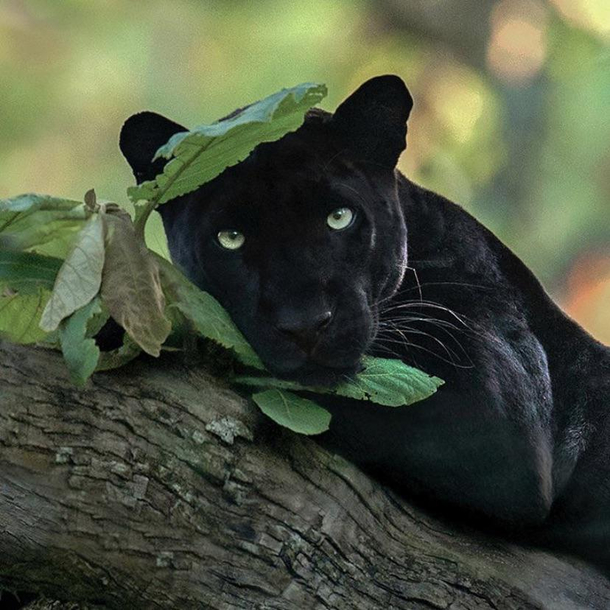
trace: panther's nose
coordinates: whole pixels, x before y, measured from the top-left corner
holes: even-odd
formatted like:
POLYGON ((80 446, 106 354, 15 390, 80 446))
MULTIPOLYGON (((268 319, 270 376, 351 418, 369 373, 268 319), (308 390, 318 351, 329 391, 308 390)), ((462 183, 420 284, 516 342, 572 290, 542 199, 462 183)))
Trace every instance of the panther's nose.
POLYGON ((313 317, 288 320, 284 320, 276 324, 276 328, 282 333, 288 337, 304 350, 309 353, 315 346, 323 329, 328 326, 332 317, 332 311, 325 311, 313 317))

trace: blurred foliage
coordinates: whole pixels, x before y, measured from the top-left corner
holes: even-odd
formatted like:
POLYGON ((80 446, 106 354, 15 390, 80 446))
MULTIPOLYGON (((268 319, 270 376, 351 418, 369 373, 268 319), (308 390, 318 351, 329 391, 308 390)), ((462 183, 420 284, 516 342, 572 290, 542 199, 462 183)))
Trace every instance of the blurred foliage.
MULTIPOLYGON (((130 171, 117 150, 117 135, 126 116, 143 109, 153 109, 189 126, 211 121, 240 106, 286 86, 306 81, 326 82, 330 93, 323 106, 330 109, 369 76, 393 71, 408 82, 417 103, 409 127, 409 146, 400 167, 416 181, 459 202, 475 214, 527 262, 566 309, 600 339, 610 344, 610 2, 604 0, 323 0, 308 2, 285 0, 97 0, 0 0, 0 198, 31 190, 79 199, 93 185, 102 197, 125 203, 125 187, 132 183, 130 171)), ((161 247, 158 233, 151 240, 161 247)))

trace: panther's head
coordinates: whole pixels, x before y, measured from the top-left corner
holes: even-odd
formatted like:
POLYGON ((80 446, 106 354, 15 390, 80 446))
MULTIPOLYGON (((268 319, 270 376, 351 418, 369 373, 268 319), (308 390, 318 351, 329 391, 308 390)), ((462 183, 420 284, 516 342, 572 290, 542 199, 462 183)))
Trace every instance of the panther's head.
MULTIPOLYGON (((381 75, 366 82, 340 105, 333 115, 317 109, 309 112, 302 127, 275 142, 261 144, 244 160, 193 192, 160 206, 173 260, 196 285, 212 294, 220 301, 271 372, 307 383, 330 384, 358 370, 360 361, 377 332, 377 303, 391 296, 399 286, 407 263, 406 226, 397 193, 395 165, 405 146, 406 124, 413 102, 401 78, 381 75)), ((133 115, 122 128, 120 145, 139 182, 150 179, 162 171, 163 161, 151 162, 156 151, 175 133, 186 129, 157 114, 147 112, 133 115)))

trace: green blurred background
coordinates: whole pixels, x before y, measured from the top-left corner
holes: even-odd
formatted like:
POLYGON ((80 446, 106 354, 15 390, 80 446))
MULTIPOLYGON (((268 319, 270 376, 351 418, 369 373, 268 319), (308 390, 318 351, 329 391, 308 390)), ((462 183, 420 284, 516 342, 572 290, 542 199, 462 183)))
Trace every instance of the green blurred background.
POLYGON ((322 106, 331 110, 367 77, 388 72, 400 74, 409 85, 416 103, 409 127, 408 149, 399 163, 410 178, 459 202, 478 217, 527 262, 562 306, 600 340, 610 344, 610 0, 340 0, 296 2, 289 0, 0 0, 0 198, 31 191, 79 198, 93 186, 100 197, 125 203, 125 189, 133 179, 117 148, 117 135, 126 116, 143 109, 154 109, 188 126, 215 120, 235 108, 302 81, 326 82, 330 93, 322 106))

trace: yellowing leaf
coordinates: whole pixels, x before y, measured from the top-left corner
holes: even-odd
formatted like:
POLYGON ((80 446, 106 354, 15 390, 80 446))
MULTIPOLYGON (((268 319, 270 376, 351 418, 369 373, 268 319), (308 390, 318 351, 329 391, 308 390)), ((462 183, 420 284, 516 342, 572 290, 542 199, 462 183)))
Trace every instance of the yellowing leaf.
POLYGON ((162 345, 171 330, 171 324, 165 315, 165 298, 161 287, 157 263, 142 241, 136 237, 133 224, 128 214, 124 212, 103 215, 108 228, 107 234, 106 255, 102 278, 101 292, 102 300, 109 313, 144 351, 154 356, 158 356, 162 345))
POLYGON ((44 310, 39 326, 46 331, 51 331, 56 329, 62 320, 91 301, 99 291, 104 261, 104 226, 100 214, 94 214, 77 235, 74 246, 61 267, 56 278, 52 294, 44 310))
POLYGON ((85 193, 84 197, 84 201, 87 208, 92 212, 96 211, 98 206, 96 193, 94 189, 90 189, 85 193))

